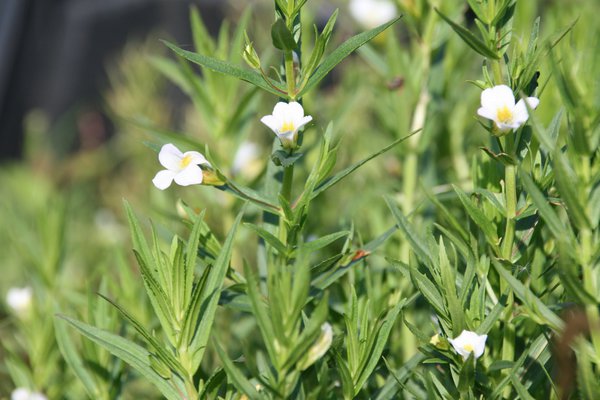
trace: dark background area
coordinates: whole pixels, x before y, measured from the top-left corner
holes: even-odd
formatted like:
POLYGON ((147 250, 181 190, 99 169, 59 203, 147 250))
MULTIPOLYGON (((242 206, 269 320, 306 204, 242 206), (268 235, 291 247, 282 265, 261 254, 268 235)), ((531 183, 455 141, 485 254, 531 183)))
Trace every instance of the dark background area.
POLYGON ((97 111, 102 116, 100 92, 106 87, 105 62, 108 57, 119 52, 130 38, 142 38, 152 31, 159 31, 177 42, 184 43, 191 41, 188 20, 190 5, 198 6, 210 31, 215 32, 224 13, 224 1, 216 0, 0 0, 0 160, 17 159, 21 156, 23 145, 23 119, 27 112, 35 108, 41 109, 49 116, 51 125, 79 104, 85 103, 87 108, 97 111))

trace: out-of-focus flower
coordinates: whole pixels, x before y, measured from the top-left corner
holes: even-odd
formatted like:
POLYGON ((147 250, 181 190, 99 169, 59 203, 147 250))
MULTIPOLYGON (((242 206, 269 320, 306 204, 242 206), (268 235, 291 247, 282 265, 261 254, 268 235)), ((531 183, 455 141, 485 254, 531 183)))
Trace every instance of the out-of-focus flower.
POLYGON ((515 130, 525 123, 529 116, 525 100, 531 109, 535 109, 539 104, 539 99, 535 97, 527 97, 526 100, 522 99, 515 104, 515 98, 511 88, 505 85, 499 85, 484 90, 481 94, 481 106, 477 111, 478 115, 493 121, 500 132, 505 133, 512 129, 515 130))
POLYGON ((160 164, 167 169, 158 172, 152 182, 158 189, 163 190, 169 187, 174 180, 178 185, 185 186, 196 184, 201 184, 203 181, 203 173, 200 167, 202 164, 210 166, 210 164, 203 155, 195 151, 190 151, 183 153, 173 144, 165 144, 161 149, 158 156, 160 164))
POLYGON ((312 121, 312 116, 305 116, 303 106, 296 102, 285 103, 279 101, 274 107, 272 115, 267 115, 261 118, 261 122, 267 126, 277 135, 281 142, 283 147, 288 148, 292 148, 296 146, 297 135, 298 131, 305 126, 308 122, 312 121))
POLYGON ((17 388, 12 392, 11 396, 11 400, 47 400, 47 397, 42 394, 38 392, 33 392, 30 390, 26 388, 17 388))
POLYGON ((331 345, 333 337, 333 333, 332 326, 328 323, 324 323, 321 327, 321 334, 319 337, 300 362, 298 366, 303 371, 323 356, 329 349, 331 345))
POLYGON ((442 350, 447 350, 449 349, 449 345, 447 339, 444 338, 438 334, 437 334, 433 336, 432 336, 429 343, 435 347, 442 350))
POLYGON ((349 7, 352 17, 362 26, 367 29, 372 29, 393 19, 397 14, 396 7, 392 1, 386 0, 351 0, 349 7))
MULTIPOLYGON (((247 176, 246 172, 250 170, 256 170, 258 168, 255 168, 260 155, 260 150, 259 146, 255 143, 249 141, 245 141, 240 144, 235 154, 231 169, 232 174, 235 175, 242 174, 247 176)), ((252 171, 249 172, 252 172, 248 175, 253 175, 252 171)))
POLYGON ((32 301, 33 292, 31 287, 25 287, 21 288, 10 288, 7 293, 6 298, 6 304, 14 310, 16 314, 24 314, 30 309, 32 301))
POLYGON ((454 339, 448 339, 457 353, 462 356, 463 360, 467 360, 471 352, 474 354, 475 359, 479 358, 483 353, 485 349, 485 343, 487 339, 487 335, 479 335, 476 333, 471 331, 463 330, 459 336, 454 339))

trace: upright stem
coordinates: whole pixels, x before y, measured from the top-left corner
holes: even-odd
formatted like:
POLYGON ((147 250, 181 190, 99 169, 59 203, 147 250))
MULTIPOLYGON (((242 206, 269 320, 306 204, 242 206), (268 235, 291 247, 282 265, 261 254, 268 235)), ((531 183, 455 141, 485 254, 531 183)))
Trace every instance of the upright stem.
MULTIPOLYGON (((505 191, 506 219, 505 233, 503 238, 501 252, 504 259, 511 261, 512 257, 512 250, 514 241, 515 229, 516 208, 517 204, 516 181, 516 169, 514 165, 505 165, 505 182, 504 186, 505 191)), ((510 156, 513 152, 513 142, 512 137, 508 137, 506 141, 505 150, 510 156)))
MULTIPOLYGON (((512 257, 512 251, 514 240, 517 196, 516 189, 516 170, 514 165, 506 165, 505 170, 504 189, 505 193, 506 219, 505 231, 502 242, 501 253, 502 258, 511 261, 512 257)), ((513 361, 515 354, 515 331, 512 321, 512 316, 514 296, 506 281, 502 279, 500 281, 500 294, 507 292, 507 302, 508 306, 503 316, 502 360, 509 361, 513 361)), ((502 84, 503 80, 501 64, 501 60, 493 61, 491 65, 496 86, 502 84)), ((505 137, 504 150, 508 155, 513 155, 515 138, 511 135, 505 137)), ((509 398, 511 389, 508 385, 503 394, 505 398, 509 398)))

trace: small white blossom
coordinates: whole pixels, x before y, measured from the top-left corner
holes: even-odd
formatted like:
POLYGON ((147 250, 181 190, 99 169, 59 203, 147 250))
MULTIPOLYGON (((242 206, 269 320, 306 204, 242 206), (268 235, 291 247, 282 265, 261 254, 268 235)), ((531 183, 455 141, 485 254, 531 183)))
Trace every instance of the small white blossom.
POLYGON ((24 314, 30 309, 32 301, 33 292, 31 287, 25 287, 21 288, 10 288, 7 293, 6 298, 6 304, 14 310, 16 314, 24 314))
POLYGON ((485 348, 485 343, 487 339, 487 335, 479 335, 476 333, 471 331, 463 330, 459 336, 454 339, 448 339, 448 340, 454 348, 457 353, 462 356, 463 360, 465 360, 469 357, 470 353, 474 354, 475 359, 479 358, 484 352, 485 348))
POLYGON ((393 2, 388 0, 351 0, 349 8, 352 16, 360 25, 367 29, 372 29, 393 19, 397 14, 396 8, 393 2))
POLYGON ((11 396, 11 400, 47 400, 47 397, 42 394, 38 392, 33 392, 26 388, 17 388, 12 392, 11 396))
POLYGON ((327 322, 321 325, 321 334, 302 359, 299 364, 299 368, 303 371, 319 359, 324 356, 329 349, 332 343, 333 337, 333 333, 332 326, 327 322))
MULTIPOLYGON (((500 132, 505 132, 511 129, 515 130, 525 123, 529 117, 526 105, 524 99, 519 100, 515 105, 515 98, 511 88, 505 85, 499 85, 484 90, 481 94, 481 106, 477 111, 478 115, 491 120, 495 123, 500 132)), ((539 103, 539 99, 535 97, 526 97, 527 103, 531 109, 535 109, 539 103)))
POLYGON ((272 115, 268 115, 261 118, 261 122, 267 126, 277 135, 281 142, 283 147, 288 148, 295 147, 298 131, 305 126, 308 122, 312 121, 312 116, 305 116, 303 106, 296 102, 285 103, 283 102, 278 102, 274 107, 272 115))
POLYGON ((255 143, 248 141, 244 141, 238 148, 235 154, 233 162, 231 169, 232 173, 236 175, 243 171, 247 169, 258 159, 260 154, 260 150, 259 146, 255 143))
POLYGON ((158 172, 152 182, 158 189, 163 190, 169 187, 173 180, 179 185, 186 186, 196 184, 201 184, 203 180, 203 172, 199 165, 203 164, 210 166, 210 164, 203 155, 195 151, 190 151, 183 153, 173 144, 165 144, 161 149, 158 156, 160 164, 167 169, 158 172))

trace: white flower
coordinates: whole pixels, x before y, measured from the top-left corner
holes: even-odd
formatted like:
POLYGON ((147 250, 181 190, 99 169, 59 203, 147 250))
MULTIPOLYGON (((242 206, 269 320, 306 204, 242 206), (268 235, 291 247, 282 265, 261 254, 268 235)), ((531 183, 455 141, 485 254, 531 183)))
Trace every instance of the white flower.
POLYGON ((463 330, 459 336, 454 339, 447 339, 452 345, 457 353, 462 356, 463 360, 465 360, 469 357, 470 353, 474 353, 475 359, 479 358, 483 353, 485 349, 485 343, 487 339, 487 335, 479 335, 476 333, 471 331, 463 330))
POLYGON ((398 14, 395 5, 390 0, 351 0, 349 8, 352 16, 357 22, 365 28, 370 29, 374 28, 393 19, 398 14))
POLYGON ((331 346, 333 337, 333 333, 332 326, 327 322, 321 325, 321 334, 314 344, 311 347, 299 363, 300 370, 305 370, 311 365, 319 359, 324 356, 331 346))
MULTIPOLYGON (((524 100, 522 99, 515 104, 515 97, 510 87, 503 85, 499 85, 484 90, 481 94, 481 106, 477 111, 478 115, 493 121, 497 127, 501 132, 505 132, 511 129, 515 130, 527 121, 528 117, 528 111, 524 100)), ((539 103, 539 99, 535 97, 526 97, 527 103, 531 109, 535 109, 539 103)))
POLYGON ((167 169, 158 172, 152 181, 158 189, 163 190, 169 187, 173 180, 179 185, 184 186, 203 183, 203 174, 199 165, 204 164, 210 166, 210 164, 203 155, 195 151, 190 151, 183 153, 176 147, 172 144, 165 144, 161 149, 158 156, 160 164, 167 169))
POLYGON ((304 109, 299 103, 295 102, 286 103, 282 102, 278 102, 274 107, 272 115, 268 115, 261 118, 261 122, 267 126, 277 135, 281 142, 283 147, 290 148, 295 146, 297 134, 298 130, 312 120, 312 116, 304 116, 304 109))
POLYGON ((249 168, 253 162, 257 160, 260 154, 259 146, 255 143, 249 141, 245 141, 239 146, 234 158, 234 160, 231 168, 232 174, 237 174, 249 168))
POLYGON ((17 388, 12 392, 11 396, 11 400, 47 400, 47 397, 42 394, 38 392, 33 392, 26 388, 17 388))
POLYGON ((7 293, 6 298, 6 303, 18 314, 23 314, 27 312, 31 306, 33 292, 31 287, 24 287, 22 288, 10 288, 7 293))

